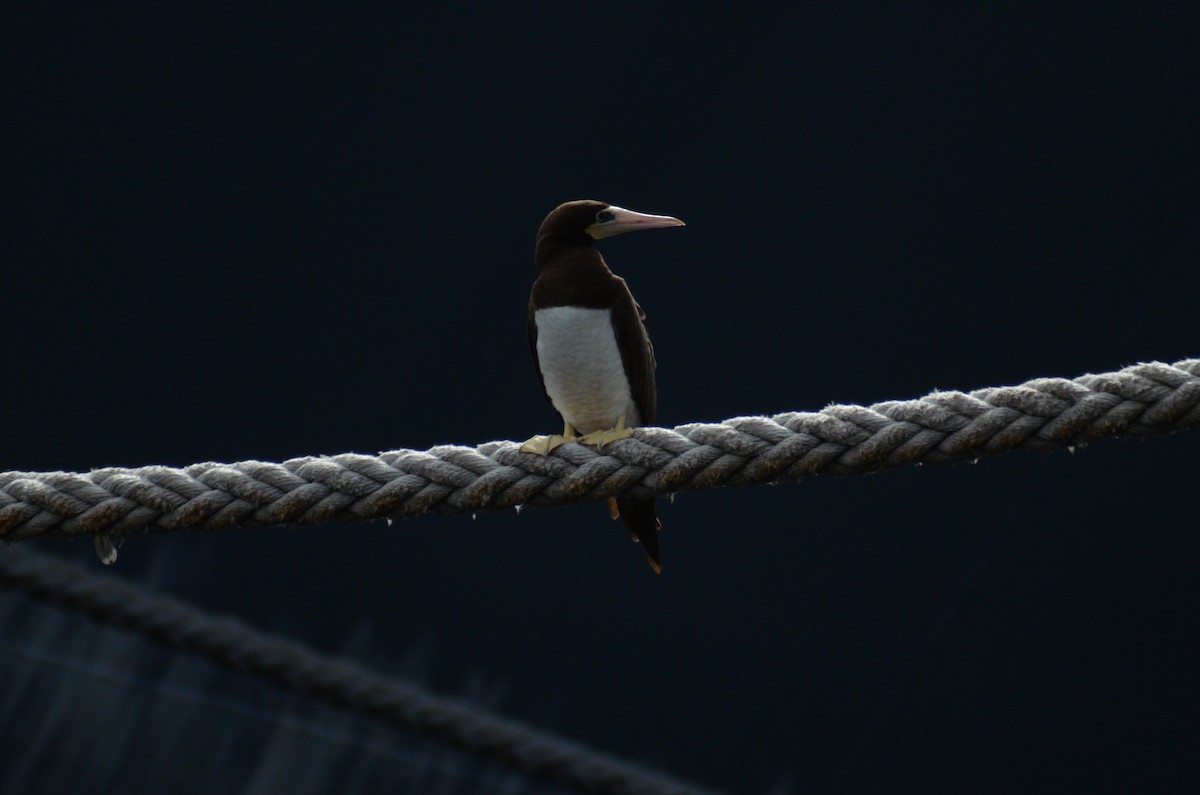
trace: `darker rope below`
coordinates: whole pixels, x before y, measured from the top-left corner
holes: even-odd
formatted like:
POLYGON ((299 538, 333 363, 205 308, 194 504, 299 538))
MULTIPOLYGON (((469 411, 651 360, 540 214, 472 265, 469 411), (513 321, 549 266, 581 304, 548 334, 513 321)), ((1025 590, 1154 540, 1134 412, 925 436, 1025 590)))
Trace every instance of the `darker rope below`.
POLYGON ((430 693, 415 686, 381 676, 356 665, 318 654, 293 641, 258 632, 233 618, 211 616, 178 600, 150 594, 117 578, 95 574, 50 557, 10 549, 0 551, 0 584, 25 590, 31 597, 84 613, 99 622, 144 635, 167 647, 204 656, 227 668, 256 675, 348 711, 383 719, 395 726, 578 791, 600 795, 682 795, 702 790, 573 743, 430 693))

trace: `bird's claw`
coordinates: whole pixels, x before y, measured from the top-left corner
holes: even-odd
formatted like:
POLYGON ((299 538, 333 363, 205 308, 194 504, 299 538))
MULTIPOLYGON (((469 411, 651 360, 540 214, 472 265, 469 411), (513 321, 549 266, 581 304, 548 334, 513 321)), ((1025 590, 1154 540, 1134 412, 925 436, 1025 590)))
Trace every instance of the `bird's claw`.
POLYGON ((614 441, 631 437, 632 429, 626 427, 626 418, 623 414, 618 419, 614 428, 595 431, 580 437, 579 442, 583 444, 602 446, 614 441))
POLYGON ((522 452, 536 454, 546 456, 558 447, 569 442, 579 441, 576 438, 559 435, 549 435, 547 436, 536 436, 531 438, 522 444, 519 449, 522 452))
POLYGON ((608 429, 592 432, 579 437, 578 443, 596 446, 602 446, 612 442, 632 436, 632 429, 628 428, 619 427, 612 429, 608 429))
POLYGON ((536 436, 523 443, 519 449, 522 452, 531 453, 545 456, 563 444, 577 441, 576 430, 568 423, 564 422, 564 430, 562 435, 536 436))

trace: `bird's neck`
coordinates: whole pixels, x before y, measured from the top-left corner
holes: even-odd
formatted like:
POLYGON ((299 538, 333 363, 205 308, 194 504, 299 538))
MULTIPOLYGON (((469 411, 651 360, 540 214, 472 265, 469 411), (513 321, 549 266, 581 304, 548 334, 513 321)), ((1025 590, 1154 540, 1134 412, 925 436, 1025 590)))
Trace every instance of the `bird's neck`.
POLYGON ((603 261, 590 243, 580 242, 550 236, 538 238, 535 249, 535 264, 539 273, 549 268, 561 265, 597 260, 603 265, 603 261))
POLYGON ((600 254, 590 247, 579 247, 576 251, 560 251, 559 255, 539 263, 539 273, 533 289, 535 302, 544 306, 557 305, 609 307, 622 283, 609 269, 600 254))

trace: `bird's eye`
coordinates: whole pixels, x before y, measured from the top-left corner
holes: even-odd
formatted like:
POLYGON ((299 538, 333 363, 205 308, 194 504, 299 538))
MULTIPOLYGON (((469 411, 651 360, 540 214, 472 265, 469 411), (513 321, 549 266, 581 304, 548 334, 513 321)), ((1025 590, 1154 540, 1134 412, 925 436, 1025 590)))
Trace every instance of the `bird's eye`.
POLYGON ((596 218, 597 222, 602 223, 613 221, 615 218, 614 214, 608 210, 602 210, 597 213, 596 218))

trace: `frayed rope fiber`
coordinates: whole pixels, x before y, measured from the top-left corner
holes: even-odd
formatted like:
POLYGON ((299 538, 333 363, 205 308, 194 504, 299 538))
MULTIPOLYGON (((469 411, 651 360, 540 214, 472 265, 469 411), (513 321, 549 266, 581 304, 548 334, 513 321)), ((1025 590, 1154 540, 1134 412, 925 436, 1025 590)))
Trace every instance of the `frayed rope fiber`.
POLYGON ((526 505, 547 506, 599 500, 625 493, 640 496, 797 480, 805 476, 865 474, 910 464, 968 461, 1016 449, 1054 451, 1106 437, 1161 435, 1200 425, 1200 358, 1167 364, 1154 362, 1072 379, 1038 378, 1016 386, 985 388, 968 393, 938 391, 914 400, 881 402, 870 406, 834 405, 817 412, 790 412, 768 417, 739 417, 716 424, 690 424, 671 429, 646 427, 601 449, 567 443, 545 457, 520 451, 518 442, 498 441, 471 447, 443 445, 425 451, 395 450, 375 456, 351 453, 297 458, 282 462, 199 463, 186 467, 103 468, 89 472, 0 473, 0 541, 90 534, 117 540, 134 534, 342 522, 409 517, 428 512, 456 514, 526 505))

